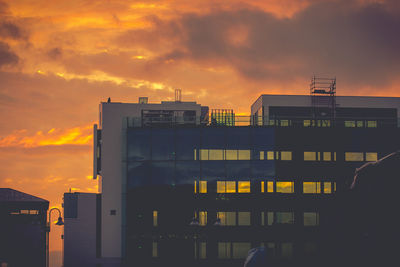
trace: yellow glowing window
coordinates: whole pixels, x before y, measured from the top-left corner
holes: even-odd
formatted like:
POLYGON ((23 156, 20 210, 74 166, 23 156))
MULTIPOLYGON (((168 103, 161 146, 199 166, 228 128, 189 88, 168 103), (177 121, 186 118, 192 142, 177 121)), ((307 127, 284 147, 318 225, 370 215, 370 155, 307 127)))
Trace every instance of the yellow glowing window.
POLYGON ((321 193, 321 183, 319 182, 303 182, 303 193, 308 194, 314 194, 321 193))
POLYGON ((334 161, 336 161, 336 152, 334 152, 334 161))
POLYGON ((217 193, 225 193, 226 191, 226 182, 224 181, 217 181, 217 193))
POLYGON ((264 151, 260 151, 260 160, 264 160, 264 151))
POLYGON ((194 149, 194 160, 197 160, 197 151, 198 150, 194 149))
POLYGON ((236 224, 236 212, 217 212, 217 215, 218 217, 221 221, 221 226, 235 226, 236 224))
POLYGON ((206 226, 207 224, 207 212, 205 211, 200 211, 199 214, 199 225, 202 226, 206 226))
POLYGON ((241 226, 250 226, 250 212, 238 212, 238 225, 241 226))
POLYGON ((199 156, 200 160, 207 160, 209 159, 208 154, 208 149, 200 149, 200 154, 199 156))
POLYGON ((268 181, 267 184, 267 192, 269 193, 273 193, 274 191, 274 182, 272 181, 268 181))
POLYGON ((267 151, 267 160, 274 160, 274 151, 267 151))
POLYGON ((281 160, 292 160, 292 152, 290 151, 281 151, 281 160))
POLYGON ((154 227, 158 226, 158 211, 154 210, 156 211, 153 211, 153 225, 154 227))
POLYGON ((331 152, 323 152, 323 160, 326 161, 331 161, 331 152))
POLYGON ((237 160, 238 158, 238 151, 236 150, 226 150, 226 160, 237 160))
POLYGON ((279 160, 281 158, 279 156, 280 152, 279 151, 275 151, 275 160, 279 160))
POLYGON ((265 182, 263 181, 261 181, 261 193, 264 193, 265 191, 265 182))
POLYGON ((221 160, 225 159, 223 158, 223 154, 224 150, 220 149, 209 149, 209 160, 221 160))
POLYGON ((321 126, 324 127, 330 127, 330 120, 321 120, 321 126))
POLYGON ((206 242, 199 242, 195 241, 194 246, 195 253, 194 254, 195 259, 206 259, 206 242))
POLYGON ((345 121, 345 127, 355 127, 356 125, 355 121, 345 121))
POLYGON ((372 128, 376 128, 377 126, 377 121, 367 121, 367 127, 372 128))
POLYGON ((283 127, 289 126, 289 120, 281 120, 280 122, 280 126, 285 126, 283 127))
POLYGON ((199 181, 199 193, 207 193, 207 181, 199 181))
POLYGON ((319 225, 319 214, 316 212, 304 212, 304 226, 315 226, 319 225))
POLYGON ((197 193, 197 181, 194 181, 194 193, 197 193))
POLYGON ((366 152, 366 161, 377 161, 378 159, 377 153, 375 152, 366 152))
POLYGON ((325 194, 329 194, 332 193, 332 186, 331 182, 324 182, 324 192, 325 194))
POLYGON ((294 182, 276 182, 276 192, 279 193, 294 193, 294 182))
POLYGON ((334 189, 333 189, 335 193, 336 191, 336 182, 333 183, 334 189))
POLYGON ((362 121, 356 121, 356 127, 363 127, 364 126, 364 122, 362 121))
POLYGON ((250 181, 239 181, 238 184, 238 193, 250 193, 250 181))
POLYGON ((250 150, 239 150, 238 153, 238 159, 241 160, 250 160, 250 150))
POLYGON ((274 126, 275 124, 275 120, 271 119, 270 119, 268 123, 270 123, 267 125, 274 126))
POLYGON ((307 161, 315 161, 316 159, 316 152, 304 152, 304 160, 307 161))
POLYGON ((152 242, 152 257, 158 257, 158 242, 152 242))
POLYGON ((226 193, 236 193, 236 182, 234 181, 227 181, 226 184, 226 193))
POLYGON ((363 153, 361 152, 345 152, 345 161, 363 161, 363 153))
POLYGON ((310 127, 311 125, 311 120, 304 120, 303 123, 304 127, 310 127))

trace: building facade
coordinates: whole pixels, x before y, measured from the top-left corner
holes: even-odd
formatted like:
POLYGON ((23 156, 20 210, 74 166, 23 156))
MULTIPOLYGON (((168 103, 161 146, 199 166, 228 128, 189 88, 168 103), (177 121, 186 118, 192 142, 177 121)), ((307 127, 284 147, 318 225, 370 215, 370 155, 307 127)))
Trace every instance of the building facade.
POLYGON ((330 223, 328 211, 337 194, 349 187, 356 168, 369 161, 374 161, 400 148, 399 132, 400 98, 360 97, 336 97, 334 108, 321 101, 316 105, 311 96, 293 96, 263 95, 251 106, 251 116, 245 118, 235 117, 232 112, 216 112, 208 119, 208 109, 193 102, 164 102, 160 104, 136 103, 101 103, 99 127, 95 124, 94 139, 94 177, 98 179, 101 192, 101 252, 102 266, 165 266, 169 265, 220 266, 242 266, 248 251, 252 248, 261 246, 266 247, 269 261, 285 267, 299 262, 318 265, 323 261, 321 257, 330 223))

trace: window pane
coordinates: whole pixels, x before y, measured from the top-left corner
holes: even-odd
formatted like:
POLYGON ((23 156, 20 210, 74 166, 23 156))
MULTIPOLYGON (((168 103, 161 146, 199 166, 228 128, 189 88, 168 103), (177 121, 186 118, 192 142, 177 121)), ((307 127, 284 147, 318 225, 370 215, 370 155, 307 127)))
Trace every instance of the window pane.
POLYGON ((332 191, 331 182, 324 182, 324 192, 325 194, 329 194, 333 192, 332 191))
POLYGON ((209 160, 223 160, 223 151, 225 150, 219 149, 209 149, 209 160))
POLYGON ((206 257, 206 242, 200 242, 199 247, 199 258, 202 259, 206 259, 207 255, 206 257))
POLYGON ((207 181, 199 181, 199 193, 207 193, 207 181))
POLYGON ((158 226, 158 211, 153 211, 153 225, 154 227, 158 226))
POLYGON ((272 181, 268 181, 267 184, 267 192, 269 193, 273 193, 274 191, 274 182, 272 181))
POLYGON ((221 259, 227 259, 231 258, 230 247, 230 243, 228 242, 218 242, 218 258, 221 259))
POLYGON ((199 214, 199 225, 202 226, 206 226, 207 224, 207 212, 205 211, 200 211, 199 214))
POLYGON ((200 160, 206 160, 210 159, 208 157, 208 149, 200 149, 200 153, 199 157, 200 155, 200 160))
POLYGON ((274 221, 278 224, 294 224, 294 213, 292 212, 276 212, 275 217, 276 215, 276 220, 274 221))
POLYGON ((289 126, 289 120, 280 120, 280 126, 289 126))
POLYGON ((226 150, 226 160, 237 160, 238 158, 238 151, 236 150, 226 150))
POLYGON ((345 127, 355 127, 356 126, 355 121, 345 121, 345 127))
POLYGON ((267 160, 274 160, 274 151, 267 151, 267 160))
POLYGON ((234 259, 245 259, 247 256, 248 252, 251 248, 251 244, 246 242, 235 242, 232 244, 233 250, 232 248, 233 252, 232 255, 234 259))
POLYGON ((158 242, 153 242, 152 245, 152 257, 158 257, 158 242))
POLYGON ((264 193, 265 191, 265 182, 263 181, 261 181, 261 193, 264 193))
POLYGON ((366 155, 366 161, 377 161, 378 159, 377 153, 375 152, 367 152, 366 155))
POLYGON ((226 225, 229 226, 235 226, 236 224, 236 212, 226 212, 226 225))
POLYGON ((226 184, 226 193, 236 193, 236 182, 234 181, 227 181, 226 184))
POLYGON ((363 153, 361 152, 345 152, 345 161, 363 161, 363 153))
POLYGON ((293 253, 293 244, 291 243, 282 243, 281 246, 281 256, 284 258, 288 258, 288 259, 292 257, 293 253))
POLYGON ((290 151, 281 151, 281 160, 292 160, 292 152, 290 151))
POLYGON ((238 184, 238 193, 250 193, 250 181, 239 181, 238 184))
POLYGON ((356 121, 356 126, 359 127, 363 127, 364 124, 363 121, 356 121))
POLYGON ((304 120, 303 123, 304 127, 308 127, 311 126, 311 121, 309 120, 304 120))
POLYGON ((250 160, 250 150, 240 150, 238 151, 239 153, 239 160, 250 160))
POLYGON ((224 181, 217 181, 217 193, 226 193, 226 182, 224 181))
POLYGON ((317 226, 319 223, 318 213, 316 212, 304 212, 304 226, 317 226))
POLYGON ((304 152, 304 160, 307 161, 315 161, 316 159, 316 152, 304 152))
POLYGON ((377 121, 367 121, 367 127, 374 128, 378 127, 377 126, 377 121))
POLYGON ((238 225, 243 226, 250 226, 250 212, 238 212, 238 225))
POLYGON ((276 192, 279 193, 293 193, 294 191, 293 182, 276 182, 276 192))
POLYGON ((260 160, 264 160, 264 151, 260 151, 260 160))
POLYGON ((323 152, 323 160, 326 161, 331 161, 331 152, 323 152))
POLYGON ((303 193, 307 194, 308 193, 314 194, 317 193, 321 193, 321 186, 320 182, 303 182, 303 193))

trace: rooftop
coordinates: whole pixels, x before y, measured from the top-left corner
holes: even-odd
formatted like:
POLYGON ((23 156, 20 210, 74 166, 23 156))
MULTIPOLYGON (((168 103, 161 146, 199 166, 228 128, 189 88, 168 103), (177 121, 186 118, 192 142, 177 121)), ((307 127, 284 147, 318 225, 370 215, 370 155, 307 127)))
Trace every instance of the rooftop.
POLYGON ((28 194, 9 188, 0 188, 0 202, 39 202, 48 203, 48 201, 44 199, 28 194))

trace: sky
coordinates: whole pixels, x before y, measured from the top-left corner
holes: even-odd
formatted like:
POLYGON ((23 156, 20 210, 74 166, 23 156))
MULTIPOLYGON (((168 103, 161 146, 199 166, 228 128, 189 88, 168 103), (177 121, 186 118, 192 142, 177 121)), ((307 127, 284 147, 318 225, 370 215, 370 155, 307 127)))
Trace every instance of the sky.
MULTIPOLYGON (((97 181, 92 179, 92 125, 98 122, 98 105, 110 96, 112 101, 137 102, 139 96, 148 96, 151 103, 174 99, 174 89, 181 88, 183 101, 196 101, 211 108, 229 108, 240 114, 249 114, 251 105, 260 94, 308 94, 310 80, 313 75, 337 78, 337 95, 400 96, 400 0, 232 0, 228 1, 194 0, 135 1, 121 0, 0 0, 0 187, 9 187, 50 200, 50 207, 61 207, 63 192, 98 192, 97 181)), ((61 250, 60 231, 53 226, 50 250, 61 250)))

